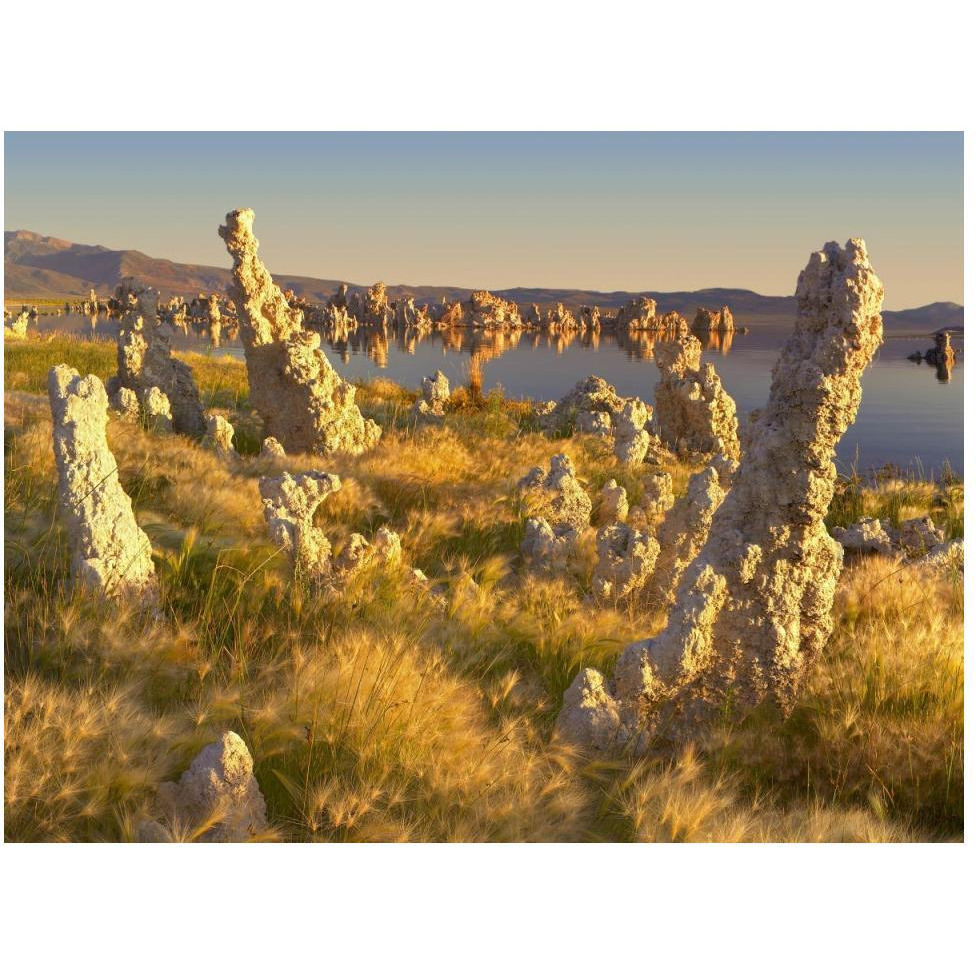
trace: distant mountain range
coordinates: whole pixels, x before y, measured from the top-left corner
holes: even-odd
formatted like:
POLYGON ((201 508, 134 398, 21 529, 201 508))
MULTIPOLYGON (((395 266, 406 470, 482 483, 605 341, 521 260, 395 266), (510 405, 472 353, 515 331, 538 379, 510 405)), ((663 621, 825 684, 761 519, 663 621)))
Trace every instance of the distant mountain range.
MULTIPOLYGON (((132 277, 159 290, 164 297, 179 293, 189 298, 201 292, 224 292, 230 281, 229 269, 180 263, 150 257, 136 250, 113 250, 97 245, 82 245, 24 230, 5 232, 4 300, 87 297, 91 288, 106 297, 124 277, 132 277)), ((568 306, 593 305, 614 309, 640 294, 656 299, 662 311, 676 310, 690 320, 699 306, 714 308, 728 304, 739 321, 746 325, 792 318, 796 307, 792 296, 764 296, 745 289, 721 288, 674 292, 604 292, 585 290, 517 287, 496 292, 520 304, 536 303, 543 305, 562 302, 568 306)), ((963 329, 963 306, 949 302, 938 302, 914 309, 884 312, 886 324, 903 330, 963 329)), ((340 281, 275 273, 275 282, 316 303, 333 296, 340 281)), ((413 296, 420 301, 466 300, 473 289, 448 286, 420 286, 388 285, 391 297, 413 296)), ((349 282, 350 287, 363 287, 349 282)))

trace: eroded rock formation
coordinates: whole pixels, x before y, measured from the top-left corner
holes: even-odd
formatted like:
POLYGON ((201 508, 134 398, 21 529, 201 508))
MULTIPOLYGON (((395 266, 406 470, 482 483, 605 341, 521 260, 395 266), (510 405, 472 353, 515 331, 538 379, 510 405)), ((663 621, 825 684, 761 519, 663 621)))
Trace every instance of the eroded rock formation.
POLYGON ((230 212, 219 231, 233 259, 233 282, 230 290, 241 319, 241 330, 252 400, 270 435, 275 437, 289 453, 361 453, 377 444, 381 429, 371 420, 364 420, 355 402, 355 387, 338 376, 319 347, 320 337, 303 328, 303 311, 292 308, 258 257, 258 241, 253 233, 254 211, 247 209, 230 212))
POLYGON ((158 595, 149 539, 136 522, 131 501, 120 484, 116 461, 107 444, 106 433, 108 398, 101 381, 95 376, 82 377, 65 364, 50 369, 48 385, 53 420, 54 452, 59 476, 58 501, 72 553, 71 572, 74 583, 110 598, 130 598, 143 603, 153 603, 158 595))
POLYGON ((629 398, 624 403, 619 412, 615 415, 614 452, 619 461, 626 466, 638 465, 645 460, 653 437, 647 429, 651 415, 651 409, 638 398, 629 398))
POLYGON ((117 411, 121 418, 129 422, 138 423, 142 420, 139 400, 136 392, 127 387, 122 387, 117 385, 110 397, 110 404, 113 410, 117 411))
POLYGON ((520 550, 527 564, 540 569, 555 568, 563 565, 578 541, 580 533, 588 526, 592 509, 590 498, 576 479, 574 465, 566 455, 560 454, 552 457, 548 474, 540 467, 535 467, 517 484, 523 506, 530 516, 526 522, 520 550))
POLYGON ((471 296, 469 304, 471 309, 470 323, 474 328, 495 329, 523 329, 524 325, 517 304, 495 295, 487 291, 475 291, 471 296))
POLYGON ((613 386, 600 377, 592 375, 579 382, 570 392, 555 404, 550 401, 539 405, 538 414, 544 426, 550 429, 565 425, 581 430, 580 416, 586 414, 591 415, 592 420, 583 420, 582 423, 590 423, 602 428, 603 424, 599 415, 604 415, 610 422, 624 405, 625 400, 617 394, 613 386))
POLYGON ((864 517, 846 528, 837 527, 832 531, 833 538, 839 542, 845 550, 861 554, 870 553, 889 554, 894 551, 894 545, 890 536, 891 527, 889 522, 883 523, 876 518, 864 517))
POLYGON ((450 387, 448 379, 439 369, 433 376, 422 378, 422 395, 414 405, 412 412, 415 419, 423 421, 443 418, 445 414, 445 408, 450 396, 450 387))
POLYGON ((264 459, 278 459, 286 457, 286 452, 280 443, 273 437, 267 437, 263 440, 260 453, 260 457, 264 459))
MULTIPOLYGON (((191 832, 211 823, 197 839, 207 842, 245 842, 267 830, 266 804, 253 772, 253 760, 245 743, 236 733, 228 731, 218 740, 203 748, 177 783, 163 783, 158 790, 159 804, 169 822, 191 832)), ((160 841, 174 839, 159 822, 150 822, 140 828, 140 839, 144 841, 160 841)))
POLYGON ((696 314, 691 327, 695 333, 724 332, 735 332, 734 319, 730 308, 726 305, 718 311, 714 311, 701 307, 696 310, 696 314))
POLYGON ((701 551, 707 539, 715 512, 724 500, 726 492, 716 468, 711 465, 690 478, 685 496, 672 505, 658 529, 657 538, 661 547, 661 553, 649 583, 651 596, 660 607, 668 607, 674 602, 676 589, 684 572, 701 551))
POLYGON ((604 437, 612 437, 614 432, 611 414, 601 411, 592 411, 584 410, 577 413, 576 417, 575 426, 579 432, 604 437))
POLYGON ((604 485, 597 503, 595 514, 596 524, 601 526, 616 523, 626 522, 629 512, 629 507, 626 489, 618 484, 615 479, 611 479, 604 485))
POLYGON ((655 299, 647 297, 639 297, 631 300, 619 309, 616 319, 617 330, 642 331, 654 331, 658 329, 657 307, 655 299))
POLYGON ((22 311, 20 314, 4 327, 5 337, 12 338, 26 338, 29 322, 29 316, 27 311, 22 311))
POLYGON ((142 394, 142 406, 144 419, 147 429, 156 433, 172 433, 174 429, 174 420, 171 403, 167 395, 157 385, 144 390, 142 394))
POLYGON ((134 390, 144 404, 148 390, 156 386, 169 400, 173 428, 176 432, 194 437, 201 437, 206 429, 198 390, 190 366, 172 357, 170 339, 160 327, 157 310, 159 293, 152 289, 144 289, 133 294, 126 289, 126 308, 120 325, 117 343, 117 385, 134 390))
POLYGON ((264 514, 272 540, 291 554, 296 577, 303 582, 320 583, 327 581, 332 573, 332 547, 326 535, 313 521, 316 510, 327 497, 341 489, 340 479, 336 475, 313 471, 296 476, 286 473, 280 476, 264 477, 259 480, 259 488, 263 503, 264 514))
POLYGON ((643 531, 619 522, 602 527, 596 538, 598 562, 594 571, 592 588, 594 595, 602 599, 614 599, 623 597, 644 585, 653 569, 660 551, 660 546, 656 539, 643 531))
POLYGON ((359 533, 352 533, 341 551, 333 561, 333 572, 338 582, 343 582, 355 575, 379 563, 388 568, 400 567, 402 556, 401 542, 398 534, 387 527, 383 527, 378 530, 372 543, 359 533))
POLYGON ((701 363, 701 342, 685 328, 678 330, 673 339, 655 345, 654 357, 662 377, 655 390, 656 419, 662 440, 680 453, 723 454, 732 459, 738 459, 740 449, 735 404, 723 388, 712 363, 701 363))
POLYGON ((670 510, 675 505, 675 500, 671 475, 666 471, 658 471, 649 475, 643 479, 644 493, 641 506, 648 515, 655 515, 662 514, 670 510))
POLYGON ((769 700, 787 714, 792 708, 810 663, 818 656, 832 629, 832 600, 842 565, 842 548, 827 533, 823 520, 833 496, 836 472, 832 458, 838 441, 855 417, 861 396, 861 376, 881 342, 883 287, 871 268, 863 241, 851 239, 844 248, 832 242, 813 255, 797 281, 797 324, 775 367, 769 401, 748 428, 743 457, 726 498, 715 513, 705 546, 681 577, 676 603, 660 636, 630 645, 620 657, 611 683, 590 669, 581 673, 566 693, 558 727, 563 736, 600 749, 621 746, 647 750, 654 736, 673 741, 694 737, 703 723, 721 709, 741 710, 769 700))
POLYGON ((233 444, 234 428, 228 420, 221 415, 211 414, 207 416, 207 431, 203 442, 204 446, 214 451, 221 460, 228 461, 240 460, 239 455, 233 444))
POLYGON ((589 524, 592 505, 589 497, 577 480, 573 463, 567 455, 561 454, 551 457, 549 473, 540 467, 533 468, 517 485, 522 497, 523 507, 532 514, 545 518, 551 523, 567 524, 580 531, 589 524))

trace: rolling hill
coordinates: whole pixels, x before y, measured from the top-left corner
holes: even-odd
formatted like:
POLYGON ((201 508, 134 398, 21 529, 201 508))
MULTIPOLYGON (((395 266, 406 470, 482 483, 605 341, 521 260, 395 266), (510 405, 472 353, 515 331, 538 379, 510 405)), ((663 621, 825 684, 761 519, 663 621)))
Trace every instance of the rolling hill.
MULTIPOLYGON (((78 244, 24 230, 5 232, 4 291, 5 301, 48 298, 85 298, 93 287, 100 296, 108 295, 124 277, 132 277, 159 290, 164 297, 225 290, 230 281, 229 269, 155 259, 135 250, 113 250, 97 245, 78 244)), ((698 306, 716 308, 727 303, 739 320, 750 325, 792 318, 795 306, 792 296, 765 296, 740 288, 712 288, 695 291, 604 292, 585 290, 517 287, 496 292, 520 304, 537 303, 541 305, 562 302, 568 306, 597 305, 606 308, 618 307, 639 294, 655 298, 662 310, 676 310, 690 319, 698 306)), ((936 302, 920 308, 885 312, 885 323, 898 329, 929 332, 941 329, 963 329, 963 306, 949 302, 936 302)), ((340 281, 276 273, 275 281, 316 303, 333 295, 340 281)), ((391 297, 412 296, 421 301, 466 300, 473 289, 453 286, 424 286, 388 285, 391 297)))

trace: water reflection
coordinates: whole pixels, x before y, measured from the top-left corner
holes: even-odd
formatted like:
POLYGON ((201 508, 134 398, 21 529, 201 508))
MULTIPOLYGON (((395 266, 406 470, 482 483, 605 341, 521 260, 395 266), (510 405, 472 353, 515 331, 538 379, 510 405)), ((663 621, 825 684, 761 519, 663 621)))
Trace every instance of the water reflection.
POLYGON ((940 332, 935 335, 935 346, 927 350, 924 354, 919 350, 911 354, 906 358, 918 364, 925 363, 936 368, 936 378, 939 383, 944 384, 951 382, 952 371, 956 357, 955 351, 951 344, 951 334, 947 332, 940 332))
MULTIPOLYGON (((337 312, 309 325, 321 334, 323 350, 347 379, 355 380, 384 375, 408 388, 417 389, 424 377, 441 368, 453 385, 472 383, 488 389, 500 384, 509 396, 556 400, 591 373, 602 376, 624 396, 638 396, 652 402, 659 373, 653 364, 654 348, 670 334, 658 328, 617 327, 611 315, 578 317, 575 329, 553 320, 516 328, 482 328, 458 325, 447 302, 439 318, 416 307, 413 315, 384 314, 379 322, 364 324, 347 311, 337 312)), ((923 365, 932 339, 890 332, 864 377, 862 401, 857 420, 838 447, 841 467, 857 458, 861 467, 892 461, 901 464, 918 463, 937 472, 947 458, 955 469, 962 470, 963 386, 958 371, 965 367, 961 348, 953 350, 951 361, 931 362, 931 372, 906 361, 922 343, 917 358, 923 365)), ((772 368, 793 325, 792 316, 749 322, 749 330, 697 332, 705 361, 714 362, 743 419, 766 402, 772 368)), ((218 324, 209 313, 208 300, 166 312, 165 327, 172 330, 174 349, 243 357, 236 315, 224 302, 218 324)), ((71 333, 87 338, 115 340, 119 319, 104 312, 55 315, 42 311, 34 326, 40 331, 71 333)), ((962 335, 953 339, 961 347, 962 335)))

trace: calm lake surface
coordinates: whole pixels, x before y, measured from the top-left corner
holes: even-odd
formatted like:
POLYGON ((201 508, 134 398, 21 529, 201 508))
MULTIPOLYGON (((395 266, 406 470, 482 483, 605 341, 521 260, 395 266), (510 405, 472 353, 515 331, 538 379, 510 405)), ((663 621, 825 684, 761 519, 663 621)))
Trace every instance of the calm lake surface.
MULTIPOLYGON (((414 342, 405 342, 390 329, 387 334, 363 330, 341 342, 323 338, 323 348, 337 371, 349 380, 382 376, 409 388, 419 388, 422 378, 440 368, 454 385, 468 382, 473 371, 480 371, 485 392, 499 385, 511 396, 545 400, 561 398, 579 380, 596 373, 614 385, 622 396, 639 396, 652 404, 659 375, 652 356, 653 339, 645 334, 620 339, 609 333, 588 341, 581 333, 567 340, 526 332, 517 337, 460 330, 434 334, 414 342)), ((963 337, 953 337, 958 359, 948 382, 940 381, 935 368, 906 360, 908 354, 934 346, 930 336, 886 330, 885 343, 864 376, 863 397, 857 420, 838 445, 838 467, 845 472, 856 461, 862 474, 887 463, 938 474, 946 460, 961 474, 963 467, 963 337)), ((791 319, 754 324, 744 321, 750 332, 733 336, 726 348, 708 348, 703 357, 714 363, 724 385, 736 401, 740 421, 767 400, 772 367, 793 325, 791 319)), ((68 332, 86 338, 114 338, 118 322, 114 320, 73 315, 43 316, 36 322, 40 331, 68 332)), ((225 337, 219 349, 211 349, 209 339, 191 328, 188 336, 174 329, 173 347, 218 356, 244 357, 240 342, 225 337)))

